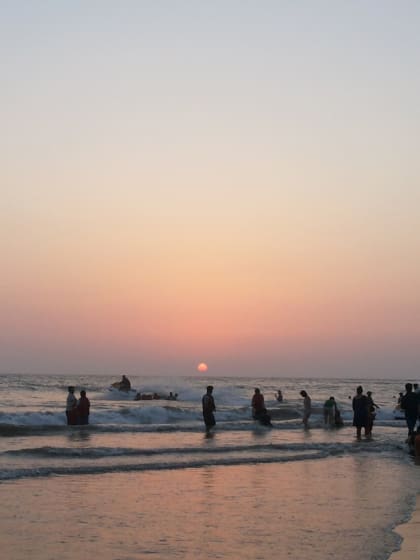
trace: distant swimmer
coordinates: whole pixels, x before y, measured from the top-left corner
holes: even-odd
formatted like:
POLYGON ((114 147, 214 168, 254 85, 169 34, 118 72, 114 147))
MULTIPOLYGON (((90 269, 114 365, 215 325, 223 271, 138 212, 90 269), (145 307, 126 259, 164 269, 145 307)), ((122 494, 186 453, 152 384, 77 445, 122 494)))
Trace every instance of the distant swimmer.
POLYGON ((276 400, 279 402, 283 402, 283 395, 281 390, 278 390, 275 396, 276 400))
POLYGON ((303 406, 304 406, 302 422, 303 423, 305 428, 309 428, 308 421, 311 414, 311 399, 305 390, 301 390, 303 391, 300 391, 300 395, 304 398, 304 401, 303 406))
POLYGON ((202 402, 203 418, 206 428, 207 433, 216 423, 214 413, 216 409, 214 398, 212 394, 213 392, 213 386, 207 386, 206 394, 202 398, 202 402))

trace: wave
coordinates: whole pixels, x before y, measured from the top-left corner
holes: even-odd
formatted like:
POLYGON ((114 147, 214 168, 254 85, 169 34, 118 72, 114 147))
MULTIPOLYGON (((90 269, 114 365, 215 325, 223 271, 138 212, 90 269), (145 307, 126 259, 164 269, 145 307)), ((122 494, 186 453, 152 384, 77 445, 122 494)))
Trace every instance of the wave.
POLYGON ((351 443, 317 444, 286 444, 222 447, 209 449, 197 448, 150 449, 102 448, 86 450, 78 450, 63 448, 56 449, 45 447, 36 448, 31 450, 8 451, 7 454, 31 454, 51 459, 51 456, 58 456, 71 462, 77 459, 88 459, 85 464, 50 464, 27 468, 2 469, 0 473, 0 482, 26 478, 57 476, 70 476, 106 474, 125 472, 134 472, 228 466, 269 463, 280 463, 322 459, 333 456, 364 452, 384 455, 394 455, 397 450, 401 454, 402 447, 397 445, 369 442, 362 446, 351 443), (98 463, 98 459, 110 458, 121 457, 126 462, 98 463), (155 457, 155 461, 126 461, 130 459, 143 457, 155 457))
MULTIPOLYGON (((153 401, 122 403, 118 400, 107 405, 98 406, 92 410, 90 417, 90 423, 103 425, 116 424, 166 424, 202 421, 202 414, 201 409, 197 404, 162 401, 158 401, 158 405, 153 401)), ((65 414, 63 410, 26 410, 0 411, 0 425, 31 426, 57 426, 65 424, 65 414)), ((249 405, 239 406, 219 406, 215 417, 218 422, 240 421, 251 419, 251 409, 249 405)), ((280 422, 290 420, 299 420, 302 416, 302 410, 297 405, 282 405, 267 408, 274 421, 280 422)), ((382 408, 377 414, 375 422, 377 424, 403 419, 402 414, 396 415, 394 409, 382 408)), ((311 421, 317 422, 323 419, 322 407, 317 406, 312 410, 311 421)), ((352 420, 352 411, 341 409, 343 420, 348 422, 352 420)))
MULTIPOLYGON (((171 433, 183 432, 190 433, 203 431, 203 423, 201 418, 195 418, 188 421, 184 420, 165 423, 118 421, 114 423, 93 423, 83 426, 67 426, 62 419, 54 423, 30 423, 0 423, 0 437, 34 436, 73 433, 171 433)), ((233 420, 217 421, 217 432, 223 432, 230 431, 234 432, 256 430, 302 430, 301 418, 273 419, 273 424, 271 428, 263 427, 247 416, 245 419, 238 418, 233 420)), ((382 427, 393 428, 400 428, 405 425, 404 421, 397 419, 377 421, 374 429, 382 427)), ((311 430, 321 430, 326 429, 322 418, 315 419, 311 417, 311 430)), ((344 427, 351 427, 351 421, 344 422, 344 427)), ((341 430, 341 426, 333 429, 341 430)))
MULTIPOLYGON (((107 447, 81 448, 44 446, 6 451, 2 454, 14 456, 27 455, 48 458, 52 457, 96 459, 100 458, 126 456, 146 457, 164 455, 181 455, 208 454, 248 452, 256 453, 279 451, 293 452, 314 451, 326 451, 331 454, 336 454, 355 449, 354 442, 309 443, 289 443, 278 443, 235 445, 223 445, 209 448, 195 447, 134 448, 130 447, 107 447)), ((369 450, 375 449, 379 451, 401 449, 402 446, 394 444, 385 444, 381 441, 370 440, 364 443, 369 446, 369 450)))

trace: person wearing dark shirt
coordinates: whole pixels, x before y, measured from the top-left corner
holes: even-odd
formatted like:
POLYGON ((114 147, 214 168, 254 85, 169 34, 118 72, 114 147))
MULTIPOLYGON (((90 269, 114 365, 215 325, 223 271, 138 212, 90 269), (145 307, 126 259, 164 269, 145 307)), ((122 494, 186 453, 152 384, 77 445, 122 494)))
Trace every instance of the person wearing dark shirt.
POLYGON ((408 430, 408 436, 411 436, 414 432, 419 412, 419 396, 413 391, 413 387, 411 383, 406 383, 405 388, 406 388, 406 392, 401 399, 400 407, 405 413, 405 417, 408 430))
POLYGON ((206 428, 207 433, 216 423, 214 415, 216 408, 214 399, 212 395, 213 391, 213 386, 207 386, 206 394, 202 398, 202 404, 203 418, 206 428))
POLYGON ((252 415, 254 419, 260 421, 263 425, 267 425, 267 426, 271 425, 271 419, 265 407, 264 397, 261 393, 259 388, 255 388, 254 393, 251 404, 252 408, 252 415))
POLYGON ((78 424, 83 425, 87 425, 89 422, 90 402, 86 395, 86 391, 82 390, 80 393, 80 399, 78 400, 77 407, 78 424))
POLYGON ((365 436, 369 435, 368 413, 369 403, 368 398, 363 394, 363 390, 362 386, 358 386, 356 390, 356 394, 352 401, 353 415, 353 426, 356 427, 356 431, 357 439, 361 439, 361 431, 364 427, 365 436))

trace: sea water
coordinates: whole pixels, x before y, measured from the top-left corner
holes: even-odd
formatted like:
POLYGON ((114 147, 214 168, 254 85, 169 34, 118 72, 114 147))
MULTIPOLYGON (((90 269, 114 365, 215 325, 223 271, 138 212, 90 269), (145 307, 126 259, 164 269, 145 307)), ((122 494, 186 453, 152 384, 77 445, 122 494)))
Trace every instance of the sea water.
POLYGON ((395 417, 394 409, 404 381, 362 380, 177 377, 131 377, 134 390, 126 394, 112 388, 110 377, 18 376, 0 376, 0 519, 0 547, 7 560, 87 558, 99 557, 103 560, 154 558, 297 558, 386 559, 398 546, 401 538, 391 529, 409 517, 420 485, 420 468, 407 451, 405 422, 395 417), (352 422, 351 399, 358 384, 371 391, 379 407, 371 439, 356 440, 352 422), (67 426, 64 411, 68 385, 76 385, 76 395, 84 388, 91 402, 90 426, 67 426), (274 422, 272 429, 258 425, 251 418, 250 400, 255 386, 261 389, 274 422), (217 425, 209 435, 204 432, 201 410, 201 398, 208 383, 214 385, 217 425), (335 397, 345 422, 342 428, 325 428, 321 405, 330 396, 335 397), (302 427, 302 388, 312 397, 313 412, 308 431, 302 427), (178 399, 133 400, 137 391, 164 396, 178 392, 178 399), (279 404, 275 399, 276 390, 281 389, 285 400, 279 404))

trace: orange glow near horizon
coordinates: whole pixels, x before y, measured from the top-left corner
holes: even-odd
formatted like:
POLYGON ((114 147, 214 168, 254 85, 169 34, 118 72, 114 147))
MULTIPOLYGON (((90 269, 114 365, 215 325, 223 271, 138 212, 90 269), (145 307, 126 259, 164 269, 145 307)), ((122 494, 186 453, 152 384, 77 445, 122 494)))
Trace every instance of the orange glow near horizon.
MULTIPOLYGON (((315 35, 306 33, 305 10, 262 10, 250 3, 238 22, 233 8, 209 6, 209 17, 192 18, 187 4, 178 25, 161 26, 160 16, 150 18, 150 33, 138 33, 129 10, 120 15, 116 2, 107 17, 85 18, 86 36, 94 38, 88 58, 84 42, 73 42, 80 18, 63 19, 73 32, 52 34, 41 72, 34 73, 39 52, 31 47, 44 39, 44 27, 33 25, 28 34, 25 12, 17 10, 2 34, 11 54, 5 77, 12 87, 0 89, 0 106, 8 107, 1 122, 8 133, 0 137, 0 147, 7 163, 0 167, 1 203, 0 371, 154 371, 196 375, 200 360, 208 360, 212 375, 286 371, 290 362, 302 373, 346 368, 345 376, 387 367, 409 378, 420 371, 420 278, 420 215, 417 112, 420 77, 416 63, 420 53, 414 14, 389 19, 389 42, 383 42, 386 18, 367 18, 372 27, 361 38, 343 6, 341 25, 345 40, 330 31, 331 19, 316 13, 315 35), (221 49, 213 49, 213 26, 219 19, 233 23, 217 29, 221 49), (133 73, 127 48, 143 71, 133 73), (115 37, 103 51, 103 30, 115 37), (77 68, 76 80, 72 72, 57 73, 57 68, 77 68), (342 46, 353 75, 342 64, 342 46), (310 86, 313 95, 308 101, 303 94, 310 86), (372 99, 382 100, 371 112, 372 99)), ((138 16, 149 11, 149 2, 135 10, 138 16)))
POLYGON ((200 372, 206 372, 208 369, 208 367, 206 363, 202 362, 199 365, 198 363, 197 370, 200 372))

